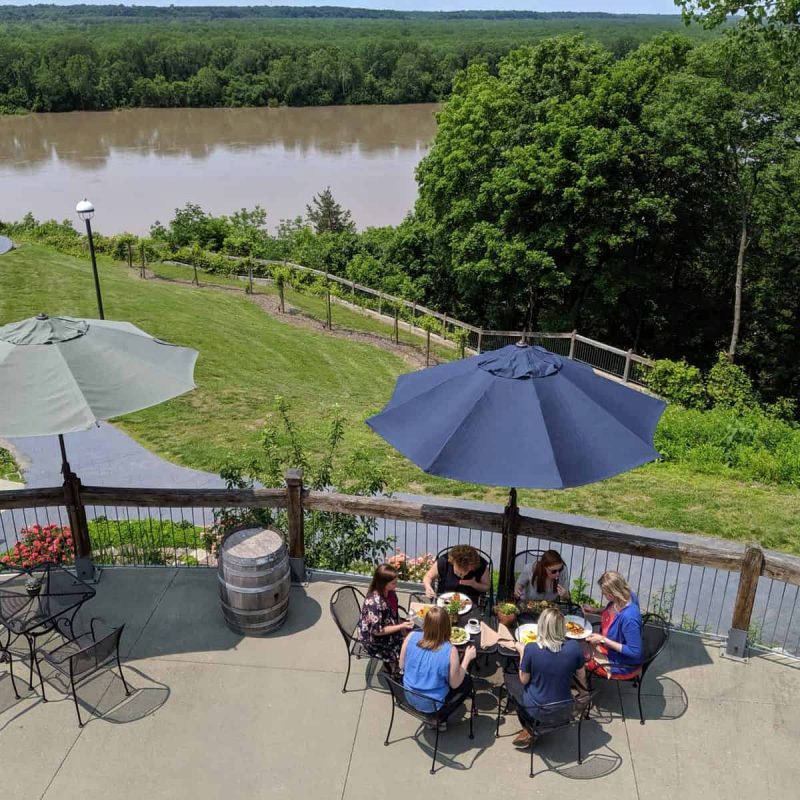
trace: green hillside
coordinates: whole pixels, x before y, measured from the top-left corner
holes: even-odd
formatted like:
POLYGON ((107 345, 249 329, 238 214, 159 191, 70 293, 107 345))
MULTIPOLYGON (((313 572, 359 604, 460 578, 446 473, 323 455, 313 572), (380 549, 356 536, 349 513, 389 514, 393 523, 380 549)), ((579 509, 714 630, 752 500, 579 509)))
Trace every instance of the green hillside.
MULTIPOLYGON (((409 368, 401 358, 378 347, 287 324, 270 317, 243 294, 152 280, 143 281, 123 266, 100 261, 104 303, 108 317, 128 320, 163 339, 198 349, 197 391, 158 407, 126 417, 119 426, 158 454, 184 465, 215 472, 230 455, 257 451, 259 432, 276 394, 285 396, 307 432, 312 449, 322 451, 325 413, 337 403, 348 423, 346 450, 364 446, 385 460, 393 490, 503 501, 503 490, 466 485, 425 475, 377 439, 363 424, 364 418, 381 407, 389 397, 396 376, 409 368)), ((621 520, 654 527, 760 541, 766 546, 800 552, 795 531, 800 512, 800 494, 795 488, 760 485, 697 472, 685 466, 658 462, 594 486, 561 492, 521 492, 521 504, 621 520)), ((89 263, 38 245, 25 245, 0 259, 0 325, 40 312, 92 317, 96 312, 89 263)))

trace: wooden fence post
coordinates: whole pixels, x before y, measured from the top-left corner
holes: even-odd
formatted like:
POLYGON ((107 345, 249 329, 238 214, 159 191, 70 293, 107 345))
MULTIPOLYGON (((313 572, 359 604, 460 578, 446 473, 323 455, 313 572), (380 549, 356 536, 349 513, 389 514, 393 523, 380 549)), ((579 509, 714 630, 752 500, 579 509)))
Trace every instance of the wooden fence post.
POLYGON ((430 360, 431 338, 431 331, 427 329, 426 334, 426 366, 430 366, 430 360))
POLYGON ((290 469, 285 472, 285 479, 287 488, 288 545, 290 566, 293 579, 299 582, 305 581, 305 547, 303 501, 303 473, 301 469, 290 469))
POLYGON ((146 268, 146 264, 145 245, 143 241, 140 247, 141 259, 141 263, 140 276, 143 280, 146 276, 145 274, 146 268))
POLYGON ((748 546, 742 560, 739 582, 734 608, 731 627, 728 633, 725 655, 741 658, 747 657, 747 641, 753 607, 758 586, 758 581, 762 571, 764 562, 764 556, 762 550, 756 546, 748 546))
POLYGON ((199 281, 196 262, 193 261, 192 265, 193 267, 193 272, 194 276, 193 283, 197 286, 199 287, 199 281))
POLYGON ((479 354, 481 354, 482 350, 482 345, 483 329, 481 328, 478 333, 477 352, 479 354))
POLYGON ((92 559, 92 550, 85 510, 80 497, 81 483, 77 475, 68 469, 64 477, 64 501, 75 547, 75 567, 78 578, 82 580, 92 580, 96 577, 92 559))
POLYGON ((509 494, 509 500, 504 510, 502 531, 500 565, 498 584, 499 593, 504 598, 510 598, 513 590, 514 577, 514 563, 516 552, 517 535, 520 527, 520 516, 517 501, 517 493, 515 488, 511 488, 509 494))
POLYGON ((574 359, 575 353, 577 330, 573 329, 571 333, 570 340, 570 344, 568 357, 571 359, 574 359))
POLYGON ((395 305, 394 316, 394 334, 395 342, 399 345, 399 306, 395 305))
POLYGON ((625 364, 622 378, 623 382, 628 382, 630 373, 631 363, 631 358, 633 353, 633 349, 629 349, 626 355, 625 364))
POLYGON ((133 267, 132 246, 130 240, 127 243, 127 255, 129 269, 133 267))
POLYGON ((331 297, 330 286, 326 290, 326 327, 330 330, 332 330, 331 307, 331 297))

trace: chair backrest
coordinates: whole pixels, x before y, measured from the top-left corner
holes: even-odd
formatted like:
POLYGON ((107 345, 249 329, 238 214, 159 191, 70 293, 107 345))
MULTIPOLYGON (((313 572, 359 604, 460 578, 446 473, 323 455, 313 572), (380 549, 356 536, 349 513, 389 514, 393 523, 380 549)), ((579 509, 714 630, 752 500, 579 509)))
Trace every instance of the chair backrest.
POLYGON ((409 689, 401 682, 387 675, 386 680, 390 690, 394 705, 419 719, 425 720, 433 716, 437 716, 443 711, 451 711, 441 701, 418 691, 409 689))
MULTIPOLYGON (((494 572, 493 561, 490 555, 486 552, 478 548, 474 548, 482 558, 483 558, 488 562, 490 583, 489 594, 493 596, 493 576, 494 572)), ((440 557, 447 555, 454 546, 450 546, 441 550, 437 554, 436 559, 437 563, 440 557)))
POLYGON ((520 717, 525 727, 530 730, 537 730, 542 732, 554 730, 568 726, 586 715, 592 704, 598 689, 590 692, 583 692, 568 700, 529 707, 520 707, 520 717))
POLYGON ((513 567, 514 571, 515 581, 519 576, 527 564, 534 564, 540 560, 545 551, 538 549, 535 550, 528 550, 520 551, 515 554, 513 567))
POLYGON ((657 657, 667 644, 669 637, 669 624, 663 616, 652 613, 648 613, 643 615, 642 619, 643 623, 642 635, 643 657, 642 665, 645 668, 657 657))
POLYGON ((338 629, 348 644, 357 638, 356 634, 361 612, 366 596, 354 586, 349 585, 338 588, 332 596, 329 605, 331 614, 338 629))
POLYGON ((98 669, 111 658, 118 655, 119 642, 124 628, 123 624, 95 642, 70 656, 70 669, 73 676, 84 676, 98 669))

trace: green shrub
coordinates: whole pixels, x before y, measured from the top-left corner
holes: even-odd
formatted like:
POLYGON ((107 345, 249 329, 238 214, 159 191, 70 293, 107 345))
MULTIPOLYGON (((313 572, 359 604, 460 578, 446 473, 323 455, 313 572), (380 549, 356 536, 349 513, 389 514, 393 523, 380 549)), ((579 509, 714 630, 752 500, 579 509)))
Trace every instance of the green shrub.
POLYGON ((701 372, 698 367, 688 364, 685 360, 675 361, 668 359, 661 359, 656 362, 646 377, 645 381, 648 388, 669 402, 679 404, 687 408, 705 408, 708 400, 701 372))
POLYGON ((726 353, 720 352, 717 361, 708 374, 706 389, 711 402, 715 407, 734 408, 745 408, 754 406, 758 404, 758 397, 751 380, 741 367, 730 362, 726 353))

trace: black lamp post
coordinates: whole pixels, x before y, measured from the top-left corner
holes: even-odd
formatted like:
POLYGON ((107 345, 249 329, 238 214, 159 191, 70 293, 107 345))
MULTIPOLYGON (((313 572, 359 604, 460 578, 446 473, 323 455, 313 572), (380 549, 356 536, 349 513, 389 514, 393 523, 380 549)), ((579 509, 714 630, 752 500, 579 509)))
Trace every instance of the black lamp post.
POLYGON ((94 205, 85 198, 76 205, 76 211, 80 219, 85 220, 91 258, 95 286, 98 309, 100 319, 104 319, 104 315, 99 278, 96 262, 96 258, 90 221, 94 214, 94 205))

